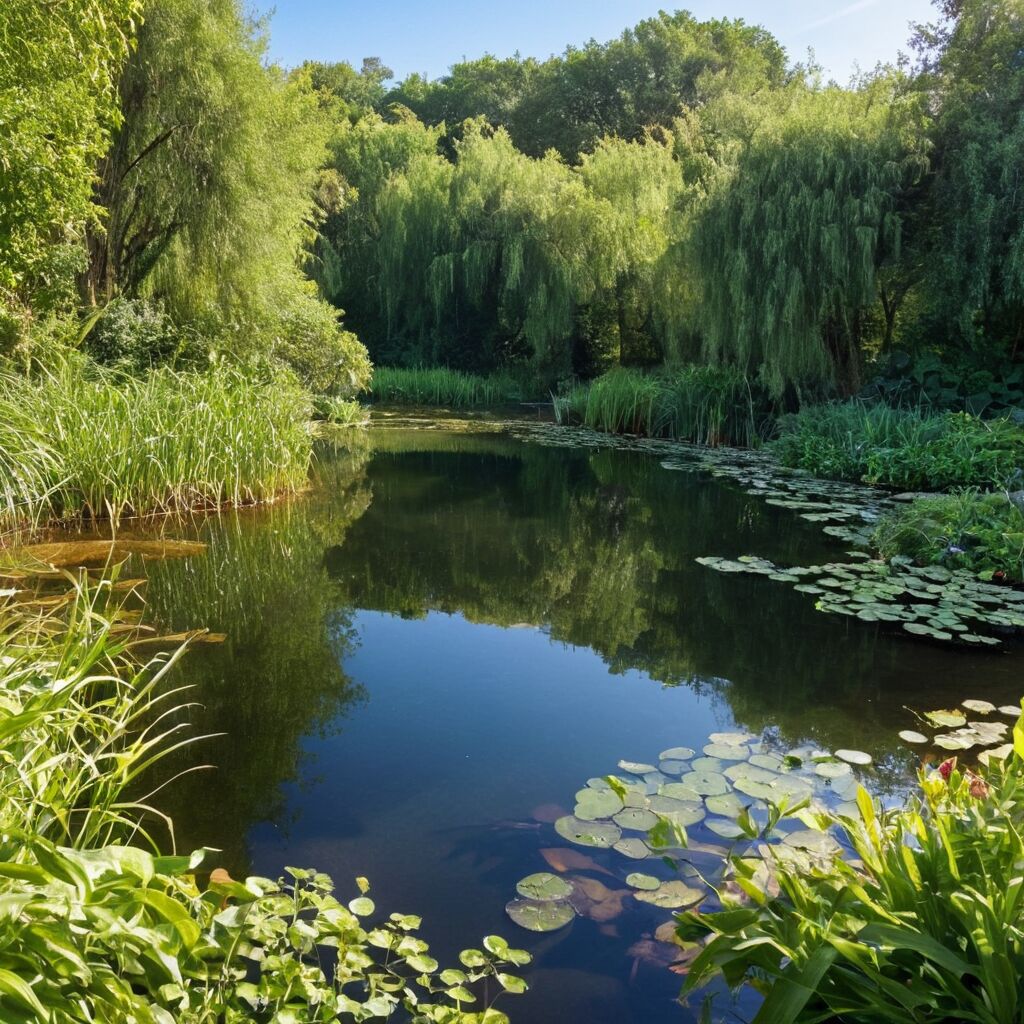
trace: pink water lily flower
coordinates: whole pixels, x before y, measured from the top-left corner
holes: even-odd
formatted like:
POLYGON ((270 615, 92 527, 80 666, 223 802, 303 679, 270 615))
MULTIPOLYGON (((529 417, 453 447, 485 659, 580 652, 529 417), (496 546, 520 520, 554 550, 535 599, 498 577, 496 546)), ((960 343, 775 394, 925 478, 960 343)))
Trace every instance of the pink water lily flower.
POLYGON ((952 771, 956 767, 957 759, 956 757, 951 757, 942 762, 938 767, 938 772, 945 781, 949 781, 952 771))

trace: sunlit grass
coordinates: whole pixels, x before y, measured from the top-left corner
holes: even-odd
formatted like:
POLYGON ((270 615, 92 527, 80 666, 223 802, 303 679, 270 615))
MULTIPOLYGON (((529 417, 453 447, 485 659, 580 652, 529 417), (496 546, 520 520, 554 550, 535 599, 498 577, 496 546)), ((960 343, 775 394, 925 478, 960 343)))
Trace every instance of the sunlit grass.
POLYGON ((523 388, 508 374, 478 375, 442 367, 418 368, 377 367, 367 393, 375 401, 388 403, 463 408, 476 408, 501 405, 523 400, 523 388))

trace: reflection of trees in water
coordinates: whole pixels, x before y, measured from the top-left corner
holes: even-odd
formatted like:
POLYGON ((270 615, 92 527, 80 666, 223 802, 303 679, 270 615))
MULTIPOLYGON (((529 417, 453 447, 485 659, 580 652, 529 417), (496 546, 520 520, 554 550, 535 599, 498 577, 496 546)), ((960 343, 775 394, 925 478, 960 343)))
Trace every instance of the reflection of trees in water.
POLYGON ((209 521, 202 530, 210 546, 205 556, 150 565, 147 591, 150 620, 173 630, 205 626, 228 635, 225 644, 193 650, 182 662, 173 684, 191 684, 202 708, 192 711, 192 733, 224 733, 182 752, 171 772, 204 760, 216 767, 177 779, 157 801, 177 822, 179 846, 218 845, 225 850, 225 862, 238 871, 246 868, 245 834, 256 821, 281 819, 283 784, 300 780, 301 738, 336 725, 349 707, 365 699, 364 690, 345 675, 342 662, 357 641, 340 586, 329 578, 323 563, 324 548, 339 542, 370 504, 371 494, 365 475, 366 457, 340 454, 319 466, 323 487, 305 499, 209 521))

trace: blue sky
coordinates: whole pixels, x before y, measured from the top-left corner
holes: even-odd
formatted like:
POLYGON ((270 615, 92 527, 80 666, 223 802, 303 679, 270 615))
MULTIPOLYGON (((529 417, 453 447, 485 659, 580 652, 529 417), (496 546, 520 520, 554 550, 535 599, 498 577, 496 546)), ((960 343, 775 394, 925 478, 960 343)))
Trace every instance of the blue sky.
MULTIPOLYGON (((277 0, 271 19, 271 56, 289 67, 307 58, 327 61, 344 60, 358 66, 364 56, 378 56, 401 77, 415 70, 437 78, 454 62, 489 52, 502 57, 516 52, 541 58, 562 51, 567 44, 581 44, 591 38, 603 41, 619 34, 622 29, 663 9, 685 7, 700 17, 740 17, 765 26, 781 40, 792 60, 803 59, 809 46, 830 74, 845 83, 857 60, 865 70, 880 60, 890 60, 906 45, 909 22, 931 19, 933 9, 930 0, 698 0, 671 2, 653 0, 504 0, 486 3, 478 0, 277 0)), ((272 10, 267 0, 251 0, 258 11, 272 10)))

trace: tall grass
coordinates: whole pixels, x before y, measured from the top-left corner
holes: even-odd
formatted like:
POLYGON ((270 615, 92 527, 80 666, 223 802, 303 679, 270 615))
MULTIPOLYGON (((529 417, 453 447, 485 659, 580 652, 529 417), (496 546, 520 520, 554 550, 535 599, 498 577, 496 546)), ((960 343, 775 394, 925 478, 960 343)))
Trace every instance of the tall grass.
POLYGON ((634 370, 616 369, 555 399, 555 413, 559 423, 578 423, 604 432, 635 434, 684 440, 712 446, 725 444, 751 446, 759 442, 769 421, 768 408, 763 397, 742 373, 728 368, 692 366, 658 373, 646 373, 634 370))
POLYGON ((483 376, 441 367, 422 368, 377 367, 366 393, 375 401, 399 404, 442 406, 461 409, 494 406, 520 401, 524 396, 522 386, 509 374, 499 373, 483 376))
POLYGON ((259 501, 304 485, 312 451, 308 399, 294 384, 258 382, 232 369, 197 374, 160 369, 140 378, 101 370, 85 362, 69 359, 34 376, 0 373, 0 524, 5 527, 81 517, 118 519, 125 516, 259 501))
POLYGON ((904 489, 939 490, 954 487, 1000 488, 1011 484, 1024 465, 1024 429, 1006 419, 982 420, 969 414, 895 408, 879 403, 853 401, 809 407, 781 420, 779 438, 772 445, 783 464, 804 469, 818 476, 858 481, 904 489))

